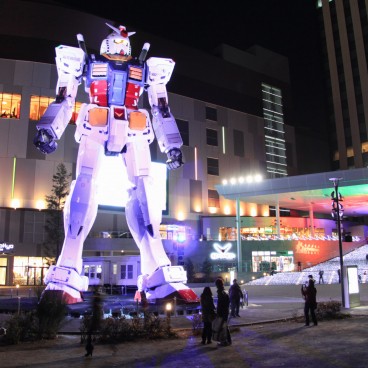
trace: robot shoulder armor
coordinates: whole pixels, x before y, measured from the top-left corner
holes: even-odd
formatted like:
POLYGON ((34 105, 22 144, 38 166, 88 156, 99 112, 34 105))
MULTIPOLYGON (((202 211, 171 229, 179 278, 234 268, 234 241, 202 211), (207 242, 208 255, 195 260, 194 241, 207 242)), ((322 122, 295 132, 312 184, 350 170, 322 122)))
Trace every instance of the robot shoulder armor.
POLYGON ((171 59, 151 57, 146 61, 147 69, 147 74, 146 83, 149 85, 162 84, 166 84, 170 80, 175 64, 175 62, 171 59))
POLYGON ((56 56, 56 63, 58 70, 64 73, 75 75, 73 76, 78 77, 82 76, 85 57, 83 50, 79 48, 61 45, 55 48, 56 56))

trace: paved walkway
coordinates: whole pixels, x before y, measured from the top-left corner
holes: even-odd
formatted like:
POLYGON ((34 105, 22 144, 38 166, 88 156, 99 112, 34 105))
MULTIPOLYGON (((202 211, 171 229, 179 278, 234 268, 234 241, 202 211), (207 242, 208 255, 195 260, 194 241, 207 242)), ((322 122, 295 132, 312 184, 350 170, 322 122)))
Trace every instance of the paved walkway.
MULTIPOLYGON (((367 367, 368 355, 367 329, 368 325, 368 285, 361 285, 361 306, 344 310, 353 317, 340 320, 322 321, 315 327, 305 327, 302 321, 296 322, 290 318, 302 315, 303 302, 300 296, 299 287, 266 286, 248 287, 249 305, 240 311, 241 317, 230 321, 233 343, 230 347, 219 347, 215 344, 201 346, 200 337, 192 335, 192 323, 190 315, 171 317, 172 326, 178 333, 179 339, 132 342, 114 345, 106 345, 96 344, 93 358, 84 358, 84 345, 81 345, 79 336, 70 334, 79 330, 80 319, 68 317, 57 340, 34 343, 24 343, 17 346, 0 346, 0 366, 5 368, 18 367, 51 367, 55 368, 92 367, 161 367, 168 368, 181 366, 200 367, 217 367, 222 368, 247 367, 258 368, 269 367, 312 368, 367 367)), ((317 285, 319 301, 328 300, 341 300, 341 289, 339 285, 317 285)))

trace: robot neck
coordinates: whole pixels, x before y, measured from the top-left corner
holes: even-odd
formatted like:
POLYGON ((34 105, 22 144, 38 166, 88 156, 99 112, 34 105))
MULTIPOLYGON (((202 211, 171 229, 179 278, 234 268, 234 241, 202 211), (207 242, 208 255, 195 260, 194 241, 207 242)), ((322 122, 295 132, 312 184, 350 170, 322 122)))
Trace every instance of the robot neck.
POLYGON ((124 61, 122 62, 128 61, 132 59, 132 56, 115 55, 115 54, 113 55, 104 53, 100 55, 110 60, 117 61, 124 61))

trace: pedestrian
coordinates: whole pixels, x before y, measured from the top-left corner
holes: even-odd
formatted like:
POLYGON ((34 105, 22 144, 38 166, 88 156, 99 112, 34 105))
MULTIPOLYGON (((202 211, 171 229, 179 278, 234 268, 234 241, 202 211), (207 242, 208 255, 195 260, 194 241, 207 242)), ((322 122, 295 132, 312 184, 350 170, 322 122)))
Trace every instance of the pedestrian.
POLYGON ((210 287, 206 286, 203 291, 200 297, 200 302, 202 313, 203 330, 202 331, 202 344, 212 344, 212 323, 216 316, 216 308, 214 304, 212 292, 210 287))
POLYGON ((230 287, 229 292, 231 315, 231 317, 240 317, 239 312, 241 299, 243 299, 243 294, 241 289, 238 283, 237 284, 237 279, 233 279, 233 283, 230 287))
POLYGON ((321 282, 324 283, 323 274, 324 276, 324 272, 325 271, 321 270, 319 272, 319 284, 321 284, 321 282))
POLYGON ((317 326, 317 319, 315 313, 315 311, 317 307, 317 303, 316 299, 317 291, 315 287, 315 280, 314 280, 312 275, 308 275, 308 283, 303 285, 301 290, 303 297, 305 301, 304 310, 305 322, 305 326, 309 326, 310 321, 309 317, 309 313, 311 315, 314 325, 317 326))
POLYGON ((299 260, 297 264, 298 264, 298 272, 301 272, 301 263, 299 260))
POLYGON ((219 346, 226 346, 231 345, 232 341, 228 325, 229 311, 230 301, 228 293, 225 290, 223 280, 220 278, 218 278, 215 283, 217 290, 218 299, 217 303, 216 314, 216 320, 220 320, 220 331, 224 332, 220 334, 221 336, 221 341, 219 341, 219 346))
POLYGON ((92 343, 92 339, 91 334, 88 334, 86 347, 85 348, 86 352, 85 357, 91 356, 91 358, 93 353, 94 347, 92 343))
POLYGON ((340 269, 337 270, 338 276, 338 283, 341 283, 341 273, 340 269))

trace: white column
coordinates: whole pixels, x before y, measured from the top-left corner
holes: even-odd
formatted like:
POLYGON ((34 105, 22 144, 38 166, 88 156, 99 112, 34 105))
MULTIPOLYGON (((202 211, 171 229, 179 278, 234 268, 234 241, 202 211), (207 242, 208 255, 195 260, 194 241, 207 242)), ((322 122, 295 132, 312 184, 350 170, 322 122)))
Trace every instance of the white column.
POLYGON ((280 209, 279 202, 277 199, 276 208, 275 206, 276 212, 276 223, 277 235, 279 238, 281 233, 280 230, 280 209))
POLYGON ((241 239, 241 231, 240 210, 240 201, 238 197, 236 200, 236 218, 237 238, 237 249, 238 269, 238 273, 241 272, 242 272, 242 258, 241 239))
POLYGON ((314 227, 314 220, 313 205, 314 204, 310 203, 309 215, 310 221, 311 235, 313 238, 315 234, 314 227))

